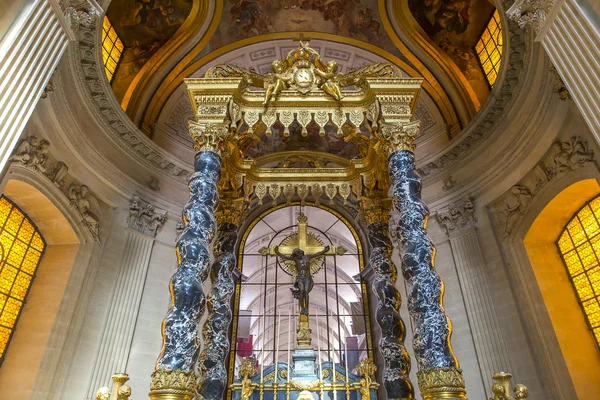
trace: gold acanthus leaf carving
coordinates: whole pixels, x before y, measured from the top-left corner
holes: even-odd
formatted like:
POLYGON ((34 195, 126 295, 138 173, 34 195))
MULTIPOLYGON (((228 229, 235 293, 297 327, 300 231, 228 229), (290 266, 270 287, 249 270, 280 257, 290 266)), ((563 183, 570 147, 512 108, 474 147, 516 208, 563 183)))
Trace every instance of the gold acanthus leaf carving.
POLYGON ((452 399, 461 398, 465 398, 465 382, 462 374, 462 370, 452 367, 442 368, 437 367, 417 372, 418 385, 425 400, 439 398, 438 395, 442 394, 447 397, 452 399))
POLYGON ((177 369, 176 370, 162 369, 162 368, 154 371, 152 375, 150 387, 151 391, 165 391, 188 392, 195 393, 195 382, 196 378, 194 373, 190 371, 185 371, 177 369))
POLYGON ((225 123, 221 124, 213 124, 211 123, 203 124, 193 121, 188 121, 190 135, 194 140, 194 149, 197 151, 211 151, 220 155, 224 147, 224 144, 229 134, 229 128, 225 123))
POLYGON ((415 149, 414 141, 418 135, 420 127, 420 121, 414 121, 406 124, 398 123, 391 124, 385 123, 382 124, 381 130, 379 135, 381 140, 380 144, 387 150, 388 154, 403 150, 414 151, 415 149))

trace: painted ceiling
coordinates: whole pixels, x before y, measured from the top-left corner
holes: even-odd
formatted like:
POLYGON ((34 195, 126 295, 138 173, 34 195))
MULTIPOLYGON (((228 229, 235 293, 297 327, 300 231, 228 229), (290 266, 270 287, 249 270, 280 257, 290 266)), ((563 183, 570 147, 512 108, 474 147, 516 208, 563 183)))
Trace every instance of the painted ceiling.
MULTIPOLYGON (((450 69, 460 76, 455 79, 463 84, 468 111, 461 117, 453 117, 455 122, 449 121, 447 107, 465 107, 454 104, 438 105, 448 125, 458 124, 459 132, 477 112, 489 94, 490 90, 474 50, 476 42, 495 9, 487 0, 219 0, 208 4, 215 7, 207 12, 206 0, 113 0, 108 8, 107 15, 124 44, 125 49, 112 83, 113 91, 127 113, 149 136, 153 134, 143 127, 154 126, 171 93, 178 87, 173 83, 176 79, 180 82, 199 68, 198 60, 214 59, 211 54, 222 55, 225 49, 235 49, 258 40, 298 36, 298 32, 305 32, 306 37, 329 35, 339 41, 348 38, 363 44, 363 48, 377 50, 378 54, 386 54, 413 71, 410 76, 425 76, 424 90, 429 90, 434 99, 440 97, 439 92, 449 91, 438 82, 447 80, 440 71, 430 71, 422 59, 425 52, 415 56, 400 39, 395 29, 413 31, 433 45, 434 50, 445 55, 445 62, 454 64, 450 69), (205 13, 204 21, 211 24, 202 35, 188 35, 193 43, 186 44, 188 53, 182 53, 183 45, 176 40, 184 35, 186 30, 198 29, 198 15, 205 13), (164 62, 162 83, 152 86, 145 83, 143 74, 156 74, 156 69, 148 68, 148 64, 164 62), (388 13, 388 9, 401 4, 407 10, 402 17, 411 21, 400 21, 396 14, 388 13), (170 63, 163 60, 176 55, 180 59, 170 63), (162 100, 155 100, 157 92, 162 94, 162 100)), ((449 99, 451 95, 441 94, 449 99)), ((455 110, 450 113, 462 114, 455 110)))

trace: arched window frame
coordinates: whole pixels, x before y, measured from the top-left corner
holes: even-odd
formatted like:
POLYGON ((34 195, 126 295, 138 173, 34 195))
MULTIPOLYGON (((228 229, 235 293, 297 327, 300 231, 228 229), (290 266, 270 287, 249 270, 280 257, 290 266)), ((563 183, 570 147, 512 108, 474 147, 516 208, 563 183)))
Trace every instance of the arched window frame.
POLYGON ((38 267, 46 248, 46 243, 37 226, 22 209, 4 195, 0 196, 0 244, 3 252, 0 262, 0 366, 3 362, 17 327, 18 321, 34 280, 38 267), (22 215, 21 219, 13 219, 13 213, 22 215))
POLYGON ((102 34, 102 47, 103 63, 108 82, 111 84, 118 67, 120 59, 124 50, 124 46, 121 40, 107 16, 104 16, 102 34))
POLYGON ((600 351, 600 195, 588 202, 576 212, 566 225, 556 242, 557 247, 585 318, 587 324, 595 340, 596 346, 600 351))
POLYGON ((480 65, 482 68, 490 87, 493 87, 500 72, 500 68, 502 60, 503 43, 502 28, 499 12, 495 10, 488 23, 481 34, 475 48, 475 53, 477 54, 480 65))

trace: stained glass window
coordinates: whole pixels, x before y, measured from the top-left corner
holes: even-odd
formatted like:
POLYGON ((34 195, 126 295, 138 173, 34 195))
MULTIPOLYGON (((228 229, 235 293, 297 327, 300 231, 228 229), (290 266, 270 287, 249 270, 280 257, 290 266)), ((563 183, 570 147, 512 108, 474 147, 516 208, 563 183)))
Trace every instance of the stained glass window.
POLYGON ((600 224, 600 195, 587 204, 571 219, 558 239, 557 244, 565 264, 572 283, 577 295, 589 327, 593 334, 597 344, 600 346, 600 224))
POLYGON ((46 244, 35 224, 28 218, 26 214, 6 197, 2 196, 0 200, 0 364, 4 359, 4 355, 14 330, 23 305, 25 301, 41 257, 44 251, 46 244))
POLYGON ((102 47, 103 61, 105 68, 105 72, 109 82, 112 82, 113 77, 124 48, 123 44, 113 27, 108 18, 105 16, 103 21, 102 42, 102 47))
POLYGON ((493 86, 496 81, 499 72, 502 55, 503 42, 501 25, 498 10, 496 10, 482 34, 476 45, 476 52, 490 86, 493 86))

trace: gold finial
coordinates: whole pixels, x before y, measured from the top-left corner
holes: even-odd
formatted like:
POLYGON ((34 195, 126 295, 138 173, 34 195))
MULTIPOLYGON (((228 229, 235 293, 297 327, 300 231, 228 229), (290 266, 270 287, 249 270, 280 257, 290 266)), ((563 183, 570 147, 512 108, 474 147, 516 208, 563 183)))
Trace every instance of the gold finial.
POLYGON ((129 376, 126 374, 115 374, 112 376, 113 384, 112 393, 108 387, 102 387, 96 392, 95 399, 98 400, 129 400, 131 393, 131 387, 124 384, 129 380, 129 376))
POLYGON ((514 398, 511 394, 511 385, 510 383, 512 376, 509 372, 496 372, 492 378, 498 383, 494 383, 492 387, 492 392, 495 396, 489 400, 522 400, 527 399, 529 394, 528 389, 525 385, 520 384, 516 384, 513 391, 514 393, 514 398))
POLYGON ((257 373, 257 369, 255 363, 253 359, 249 357, 247 357, 243 359, 241 364, 239 368, 239 373, 243 378, 247 378, 256 374, 257 373))
POLYGON ((254 375, 258 372, 254 361, 251 357, 247 357, 243 359, 241 364, 239 368, 239 373, 242 377, 241 400, 250 400, 254 389, 254 386, 251 381, 249 377, 254 375))
POLYGON ((305 214, 301 213, 300 213, 297 219, 299 221, 297 222, 306 223, 307 221, 307 216, 305 214))

